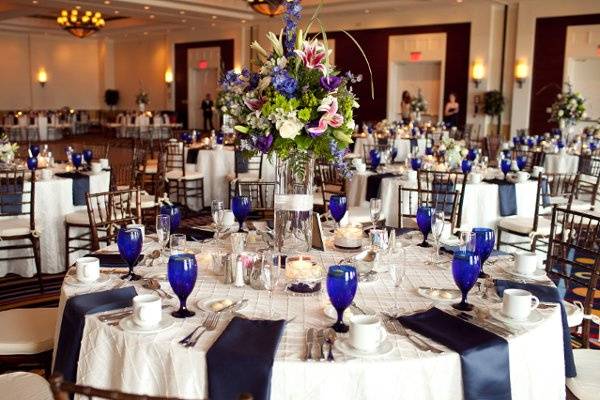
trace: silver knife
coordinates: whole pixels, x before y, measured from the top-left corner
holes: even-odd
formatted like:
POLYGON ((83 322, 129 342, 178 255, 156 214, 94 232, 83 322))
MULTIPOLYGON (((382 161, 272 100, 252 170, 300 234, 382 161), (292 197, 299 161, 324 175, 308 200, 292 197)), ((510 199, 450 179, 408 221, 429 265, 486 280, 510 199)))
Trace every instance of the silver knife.
POLYGON ((393 322, 397 327, 401 333, 408 338, 419 348, 424 351, 428 351, 429 350, 435 353, 442 353, 443 351, 431 345, 420 338, 408 332, 396 318, 393 322))
POLYGON ((316 342, 318 351, 318 360, 320 361, 324 361, 325 357, 323 349, 325 338, 323 329, 322 329, 318 331, 316 342))
POLYGON ((309 328, 306 335, 306 348, 305 361, 313 360, 312 359, 312 351, 314 343, 315 337, 315 329, 313 328, 309 328))

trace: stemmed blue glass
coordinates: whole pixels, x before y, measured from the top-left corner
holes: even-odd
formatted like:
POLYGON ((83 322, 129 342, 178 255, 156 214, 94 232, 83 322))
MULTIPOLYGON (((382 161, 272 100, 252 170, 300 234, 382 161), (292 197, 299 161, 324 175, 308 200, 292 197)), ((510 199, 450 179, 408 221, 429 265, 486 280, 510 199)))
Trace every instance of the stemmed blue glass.
POLYGON ((251 200, 249 196, 236 196, 232 198, 232 203, 231 207, 234 215, 239 224, 239 231, 242 232, 243 230, 243 226, 244 222, 250 213, 251 209, 251 200))
POLYGON ((431 217, 433 213, 433 208, 428 206, 419 206, 416 213, 416 221, 419 229, 423 235, 423 242, 417 246, 424 247, 432 247, 427 241, 427 237, 431 231, 431 217))
POLYGON ((37 169, 38 163, 38 159, 35 157, 28 157, 27 160, 27 165, 28 169, 32 171, 37 169))
POLYGON ((160 210, 160 214, 165 214, 170 216, 170 232, 175 233, 180 225, 181 219, 181 214, 180 210, 177 206, 165 204, 165 205, 161 206, 160 210))
POLYGON ((461 166, 462 172, 466 174, 471 172, 472 168, 472 161, 471 161, 468 159, 464 159, 463 161, 462 159, 461 166))
POLYGON ((192 135, 188 132, 183 132, 181 135, 181 139, 184 143, 189 144, 191 144, 193 140, 193 139, 192 135))
POLYGON ((456 309, 463 311, 469 311, 473 309, 473 305, 466 302, 468 293, 477 281, 480 270, 480 260, 478 255, 466 248, 462 248, 454 253, 452 263, 452 272, 455 283, 462 293, 462 298, 460 303, 451 305, 456 309))
POLYGON ((82 160, 82 154, 80 153, 75 152, 71 154, 71 160, 77 171, 80 166, 81 166, 82 160))
POLYGON ((527 162, 527 156, 525 155, 521 155, 516 158, 517 167, 522 171, 526 166, 527 162))
POLYGON ((433 148, 428 146, 427 148, 426 146, 425 153, 427 155, 433 155, 433 148))
POLYGON ((481 269, 479 277, 482 278, 486 278, 489 276, 483 270, 483 266, 491 254, 494 248, 495 244, 495 233, 493 229, 489 228, 480 227, 472 228, 472 231, 475 235, 475 247, 474 252, 479 256, 481 263, 481 269))
POLYGON ((502 159, 500 165, 502 173, 503 172, 505 180, 508 173, 509 172, 510 172, 512 164, 512 160, 507 158, 503 158, 505 159, 502 159))
POLYGON ((533 137, 529 137, 527 140, 527 146, 530 148, 534 147, 536 142, 535 141, 533 137))
POLYGON ((224 142, 224 134, 220 132, 216 134, 216 144, 222 145, 224 142))
POLYGON ((512 138, 513 143, 515 147, 520 143, 520 139, 519 136, 516 136, 512 138))
POLYGON ((345 196, 335 195, 331 195, 329 203, 329 209, 332 216, 338 225, 339 228, 340 222, 343 218, 346 213, 347 209, 347 199, 345 196))
POLYGON ((348 265, 334 265, 329 267, 326 282, 328 294, 331 302, 337 313, 337 320, 332 327, 336 332, 341 333, 348 332, 349 328, 343 321, 343 315, 345 310, 352 302, 356 293, 358 280, 355 267, 348 265))
POLYGON ((36 158, 37 158, 40 152, 40 146, 36 144, 32 144, 31 146, 30 144, 30 149, 31 157, 36 158))
POLYGON ((85 149, 82 151, 83 159, 85 160, 86 164, 90 165, 93 158, 93 153, 91 149, 85 149))
POLYGON ((371 149, 369 153, 371 166, 372 170, 376 170, 379 165, 380 165, 381 161, 381 155, 377 149, 371 149))
POLYGON ((141 253, 143 241, 141 230, 138 228, 121 228, 117 235, 117 243, 119 252, 122 258, 129 265, 129 272, 120 278, 132 281, 138 280, 142 277, 133 272, 133 269, 137 262, 141 253))
POLYGON ((562 139, 558 139, 557 141, 557 145, 559 149, 559 150, 565 147, 565 144, 563 140, 562 139))
POLYGON ((470 148, 468 151, 467 158, 468 160, 473 161, 477 158, 478 150, 474 148, 470 148))
POLYGON ((411 168, 416 171, 418 171, 421 169, 422 165, 422 160, 419 158, 412 158, 411 161, 411 168))
POLYGON ((398 154, 398 150, 397 148, 393 146, 390 151, 391 160, 392 164, 395 160, 398 154))
POLYGON ((197 264, 194 254, 182 253, 181 254, 171 255, 168 262, 168 267, 167 274, 169 283, 180 301, 180 309, 171 314, 177 318, 186 318, 196 315, 193 311, 188 310, 186 306, 186 300, 191 293, 195 285, 197 276, 197 264))

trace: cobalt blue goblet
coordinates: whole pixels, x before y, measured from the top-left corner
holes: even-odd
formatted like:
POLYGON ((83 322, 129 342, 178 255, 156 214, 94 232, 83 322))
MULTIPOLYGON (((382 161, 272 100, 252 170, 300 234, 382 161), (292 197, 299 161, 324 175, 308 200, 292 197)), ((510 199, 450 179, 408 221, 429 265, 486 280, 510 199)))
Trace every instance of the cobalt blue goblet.
POLYGON ((91 149, 85 149, 82 151, 83 159, 85 160, 86 164, 90 165, 92 161, 93 157, 93 153, 91 149))
POLYGON ((380 165, 381 161, 381 155, 377 149, 371 149, 369 153, 371 166, 372 170, 376 170, 379 165, 380 165))
POLYGON ((220 132, 216 134, 216 144, 222 145, 224 142, 224 134, 220 132))
POLYGON ((411 161, 411 168, 416 171, 418 171, 421 169, 422 165, 422 160, 419 158, 412 158, 411 161))
POLYGON ((30 144, 30 152, 32 157, 37 158, 40 152, 40 146, 36 144, 32 144, 31 146, 30 144))
POLYGON ((558 139, 557 141, 557 145, 559 149, 561 149, 565 147, 565 144, 563 140, 562 139, 558 139))
POLYGON ((28 157, 27 160, 27 165, 28 169, 32 171, 37 169, 38 163, 38 159, 35 157, 28 157))
POLYGON ((347 199, 345 196, 335 195, 331 195, 329 203, 329 209, 332 216, 335 221, 340 227, 340 222, 343 218, 347 210, 347 199))
POLYGON ((520 169, 518 170, 522 170, 526 167, 527 163, 527 156, 525 155, 521 155, 516 158, 517 166, 520 169))
POLYGON ((80 166, 81 166, 82 160, 82 154, 80 153, 75 152, 71 154, 71 158, 72 162, 76 169, 77 171, 80 166))
POLYGON ((475 161, 475 158, 476 160, 478 154, 478 150, 474 148, 470 148, 468 151, 467 155, 467 159, 471 161, 475 161))
POLYGON ((519 136, 516 136, 512 138, 512 139, 514 146, 516 146, 520 143, 520 139, 519 136))
POLYGON ((181 135, 181 139, 184 143, 189 144, 191 144, 193 140, 193 139, 192 135, 188 132, 183 132, 181 135))
POLYGON ((426 147, 425 152, 426 155, 433 155, 433 148, 431 147, 426 147))
POLYGON ((598 147, 598 146, 595 141, 591 141, 589 144, 589 148, 592 152, 596 150, 598 147))
POLYGON ((536 143, 534 139, 535 138, 529 137, 527 140, 527 146, 530 148, 534 147, 536 143))
POLYGON ((169 283, 180 302, 180 309, 171 314, 177 318, 186 318, 196 315, 193 311, 188 310, 186 306, 186 301, 195 286, 197 275, 197 263, 194 254, 181 253, 181 254, 171 255, 168 262, 168 269, 167 274, 169 283))
POLYGON ((391 147, 390 153, 392 164, 396 158, 398 154, 398 149, 395 147, 391 147))
POLYGON ((431 217, 433 213, 433 208, 428 206, 419 206, 416 213, 416 221, 419 229, 423 235, 423 242, 417 246, 424 247, 432 247, 427 241, 427 237, 431 231, 431 217))
POLYGON ((462 311, 469 311, 473 309, 473 305, 466 302, 468 293, 477 281, 480 270, 480 259, 478 255, 473 252, 470 252, 462 249, 454 253, 452 263, 452 272, 455 283, 460 290, 462 294, 461 302, 453 305, 454 308, 462 311))
POLYGON ((527 140, 525 136, 520 136, 520 143, 521 145, 525 145, 527 144, 527 140))
POLYGON ((343 321, 343 315, 345 310, 352 302, 356 293, 358 281, 355 267, 348 265, 334 265, 329 267, 326 281, 327 291, 331 302, 337 313, 337 320, 332 327, 336 332, 341 333, 348 332, 349 328, 343 321))
POLYGON ((491 254, 494 248, 495 244, 495 232, 492 228, 477 227, 472 229, 472 231, 475 235, 475 253, 479 256, 481 263, 481 269, 479 277, 484 278, 489 277, 483 270, 484 263, 485 263, 491 254))
POLYGON ((165 205, 161 206, 160 210, 160 214, 165 214, 170 216, 170 232, 175 233, 179 226, 181 221, 181 214, 180 210, 177 206, 165 204, 165 205))
POLYGON ((234 215, 239 224, 239 232, 243 231, 243 226, 244 222, 250 213, 251 209, 251 200, 249 196, 236 196, 232 198, 232 203, 231 208, 234 215))
POLYGON ((510 172, 512 164, 512 160, 507 158, 505 158, 501 160, 500 166, 506 180, 507 173, 510 172))
POLYGON ((124 261, 128 264, 129 272, 120 278, 133 281, 141 279, 141 277, 133 272, 133 269, 137 262, 140 256, 143 242, 141 230, 138 228, 121 228, 117 235, 117 242, 119 253, 124 261))
POLYGON ((470 173, 472 169, 472 161, 467 159, 463 160, 462 159, 461 166, 462 172, 465 174, 470 173))

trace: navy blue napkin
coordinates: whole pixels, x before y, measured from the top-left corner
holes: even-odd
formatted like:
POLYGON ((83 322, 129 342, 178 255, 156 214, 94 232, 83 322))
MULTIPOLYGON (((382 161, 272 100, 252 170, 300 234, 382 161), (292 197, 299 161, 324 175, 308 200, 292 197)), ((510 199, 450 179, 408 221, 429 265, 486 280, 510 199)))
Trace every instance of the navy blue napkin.
POLYGON ((500 213, 501 216, 507 216, 516 215, 517 213, 516 188, 514 183, 511 183, 505 180, 495 179, 490 180, 486 180, 487 183, 499 185, 498 186, 499 201, 500 213))
POLYGON ((542 185, 541 189, 542 195, 542 205, 543 207, 547 207, 551 205, 550 196, 550 189, 548 181, 546 177, 542 178, 542 185))
POLYGON ((60 372, 64 377, 66 381, 72 382, 76 382, 77 368, 86 315, 117 309, 128 307, 132 305, 132 300, 137 294, 133 287, 122 288, 74 296, 68 299, 64 308, 54 367, 54 372, 60 372))
POLYGON ((235 171, 238 173, 245 173, 249 171, 249 167, 248 160, 244 157, 242 152, 236 150, 235 153, 235 171))
POLYGON ((571 344, 571 337, 568 325, 566 311, 557 287, 532 284, 528 284, 505 280, 496 280, 496 291, 501 298, 505 289, 513 288, 526 290, 530 292, 542 302, 551 302, 560 304, 563 329, 563 339, 565 368, 565 376, 569 378, 577 376, 571 344))
POLYGON ((79 206, 86 205, 86 193, 89 192, 89 176, 78 172, 67 172, 65 173, 59 173, 55 174, 56 176, 73 180, 72 186, 73 206, 79 206))
POLYGON ((395 176, 395 174, 391 173, 385 173, 381 174, 377 174, 371 175, 367 177, 366 196, 365 200, 370 201, 370 199, 379 197, 380 186, 382 179, 395 176))
MULTIPOLYGON (((129 264, 122 258, 120 254, 116 253, 111 253, 99 252, 97 253, 92 253, 87 255, 91 257, 95 257, 99 259, 101 268, 128 268, 129 264)), ((144 259, 144 255, 142 253, 137 260, 136 265, 140 263, 144 259)))
POLYGON ((273 321, 269 320, 252 320, 234 317, 220 336, 207 352, 206 357, 208 373, 209 395, 210 400, 226 400, 237 399, 243 393, 250 393, 255 400, 268 400, 270 396, 270 384, 274 357, 286 323, 284 320, 273 321))
POLYGON ((16 186, 14 185, 0 185, 0 213, 5 214, 20 214, 22 211, 22 199, 23 183, 19 182, 16 186), (20 192, 15 194, 15 191, 20 192))
POLYGON ((460 354, 463 384, 463 394, 465 400, 511 400, 511 389, 509 363, 509 351, 507 341, 492 333, 459 318, 446 313, 436 308, 432 308, 426 311, 408 316, 398 317, 399 321, 406 327, 450 348, 460 354))
POLYGON ((186 163, 189 164, 196 164, 200 148, 189 148, 187 152, 186 163))

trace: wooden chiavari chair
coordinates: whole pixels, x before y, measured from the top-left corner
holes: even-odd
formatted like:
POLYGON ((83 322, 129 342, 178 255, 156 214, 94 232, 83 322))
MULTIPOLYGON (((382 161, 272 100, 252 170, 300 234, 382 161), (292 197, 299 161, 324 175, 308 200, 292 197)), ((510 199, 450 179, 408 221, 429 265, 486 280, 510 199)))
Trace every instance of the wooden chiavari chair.
POLYGON ((234 176, 228 177, 229 181, 229 205, 231 202, 231 198, 236 192, 237 183, 242 182, 260 181, 262 178, 262 171, 264 156, 261 154, 256 155, 248 159, 244 158, 242 151, 236 149, 234 155, 234 176))
POLYGON ((497 157, 500 147, 500 139, 499 135, 490 134, 484 138, 482 150, 482 155, 488 157, 490 167, 491 166, 495 166, 497 162, 497 157))
POLYGON ((257 215, 263 220, 274 218, 274 199, 276 183, 274 182, 266 182, 258 181, 250 182, 245 181, 243 182, 238 182, 236 190, 237 195, 250 197, 252 204, 252 214, 257 215))
POLYGON ((345 195, 345 180, 334 166, 328 163, 319 163, 316 167, 317 176, 319 180, 321 192, 321 196, 317 200, 317 204, 322 203, 325 213, 328 209, 329 201, 332 195, 345 195))
POLYGON ((420 206, 428 206, 437 209, 443 209, 445 212, 445 220, 450 224, 452 233, 454 231, 456 218, 458 209, 458 203, 459 191, 436 191, 425 189, 406 188, 399 185, 398 191, 399 195, 398 213, 399 219, 399 227, 401 230, 414 229, 418 229, 415 221, 417 211, 420 206))
POLYGON ((417 175, 418 187, 419 190, 429 190, 434 192, 451 193, 458 192, 458 197, 456 202, 457 208, 455 218, 452 225, 453 229, 459 229, 461 224, 464 195, 466 188, 466 184, 468 181, 468 173, 456 172, 441 172, 420 170, 417 175))
POLYGON ((524 150, 512 149, 511 152, 511 159, 514 160, 521 156, 527 156, 527 161, 524 170, 530 172, 532 171, 534 166, 543 166, 545 153, 541 151, 524 150))
POLYGON ((39 287, 42 293, 44 290, 41 273, 40 242, 39 235, 36 230, 35 219, 35 189, 36 183, 35 172, 30 173, 23 169, 0 170, 0 218, 0 236, 2 240, 1 250, 11 250, 9 254, 14 254, 12 250, 16 250, 31 249, 33 254, 29 256, 23 255, 10 255, 0 258, 0 261, 7 261, 23 259, 34 259, 39 287), (29 184, 26 175, 30 176, 29 184), (22 243, 25 239, 29 243, 22 243), (20 241, 15 244, 10 244, 16 241, 20 241))
POLYGON ((556 284, 565 301, 582 298, 583 312, 581 328, 581 340, 583 348, 573 350, 577 373, 577 377, 567 379, 567 388, 579 399, 591 399, 597 395, 597 367, 600 363, 600 352, 590 349, 590 333, 592 322, 600 325, 600 318, 594 305, 594 301, 600 292, 600 215, 580 212, 557 207, 552 213, 552 228, 549 239, 549 247, 546 265, 546 271, 548 275, 556 284))
POLYGON ((585 155, 579 157, 578 171, 579 177, 578 188, 576 198, 585 197, 588 199, 591 204, 591 210, 597 210, 599 206, 596 203, 600 189, 600 157, 596 156, 585 155))
POLYGON ((166 147, 166 172, 167 188, 169 196, 174 195, 177 202, 187 207, 189 200, 200 199, 201 209, 204 209, 204 177, 202 173, 194 171, 186 171, 186 162, 185 157, 186 151, 186 147, 182 142, 170 141, 166 147))
POLYGON ((91 247, 93 251, 100 249, 100 241, 104 242, 107 246, 114 242, 119 229, 128 224, 141 222, 141 201, 139 188, 121 190, 90 194, 86 194, 86 201, 92 241, 91 247))

